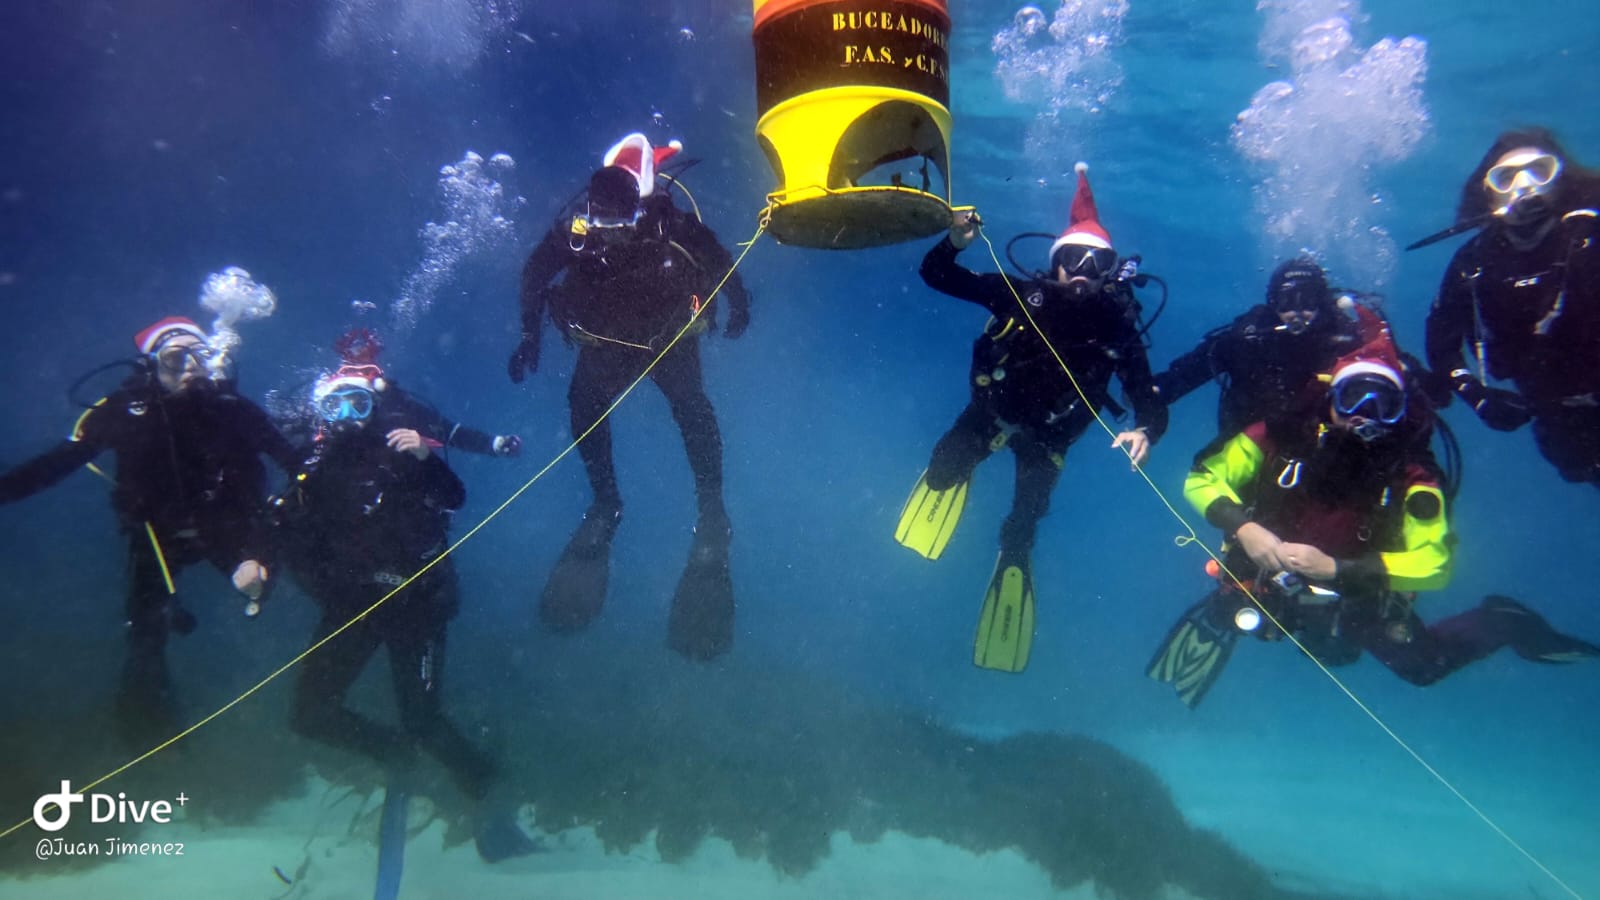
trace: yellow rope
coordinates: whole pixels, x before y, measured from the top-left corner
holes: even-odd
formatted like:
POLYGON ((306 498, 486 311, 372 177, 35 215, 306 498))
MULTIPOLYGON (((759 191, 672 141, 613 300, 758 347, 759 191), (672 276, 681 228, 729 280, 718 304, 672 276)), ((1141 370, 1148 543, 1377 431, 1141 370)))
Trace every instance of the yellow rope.
POLYGON ((144 528, 162 575, 169 596, 177 593, 168 564, 151 522, 145 521, 144 528))
MULTIPOLYGON (((144 527, 148 539, 157 561, 169 596, 176 595, 177 591, 167 562, 164 553, 151 523, 146 520, 144 527)), ((85 463, 85 468, 114 485, 116 480, 94 462, 85 463)), ((79 419, 79 426, 88 413, 79 419)))
MULTIPOLYGON (((681 339, 691 331, 765 231, 764 217, 752 238, 741 245, 745 248, 699 308, 666 346, 618 396, 594 422, 528 480, 480 521, 438 555, 354 617, 263 678, 238 696, 162 743, 75 790, 85 793, 169 748, 234 708, 360 621, 364 619, 452 554, 507 509, 557 464, 568 455, 619 407, 681 339)), ((33 821, 31 815, 0 832, 0 840, 8 837, 33 821)))
MULTIPOLYGON (((1140 465, 1134 464, 1134 469, 1187 533, 1174 539, 1179 546, 1193 543, 1201 547, 1206 553, 1270 622, 1329 678, 1335 686, 1404 751, 1509 845, 1575 899, 1581 896, 1494 821, 1438 770, 1428 762, 1287 629, 1199 535, 1140 465)), ((980 226, 979 233, 987 246, 991 257, 1022 313, 1063 371, 1085 407, 1090 410, 1098 424, 1115 439, 1117 432, 1107 424, 1047 336, 1034 320, 1030 311, 1001 264, 993 244, 980 226)), ((1132 463, 1131 455, 1125 447, 1121 449, 1132 463)))
POLYGON ((580 334, 578 339, 581 343, 586 340, 590 343, 595 345, 608 343, 649 352, 652 348, 646 345, 608 337, 591 332, 576 323, 572 323, 568 326, 580 334))

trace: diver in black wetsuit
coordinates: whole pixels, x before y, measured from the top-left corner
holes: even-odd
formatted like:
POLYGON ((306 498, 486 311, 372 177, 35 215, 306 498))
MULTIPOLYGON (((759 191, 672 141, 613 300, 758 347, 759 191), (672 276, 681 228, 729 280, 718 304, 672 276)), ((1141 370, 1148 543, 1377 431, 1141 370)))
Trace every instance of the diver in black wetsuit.
POLYGON ((1165 371, 1155 376, 1156 391, 1168 406, 1212 379, 1219 381, 1221 388, 1217 417, 1219 435, 1232 435, 1253 422, 1274 417, 1290 408, 1310 380, 1356 346, 1356 323, 1339 308, 1321 267, 1308 258, 1299 258, 1281 263, 1269 278, 1265 303, 1254 306, 1229 323, 1206 334, 1197 347, 1174 360, 1165 371))
POLYGON ((1438 377, 1435 398, 1447 403, 1452 393, 1464 400, 1491 429, 1510 432, 1531 421, 1538 449, 1566 480, 1600 485, 1600 256, 1600 175, 1574 161, 1547 130, 1537 128, 1500 134, 1463 186, 1455 231, 1476 225, 1483 229, 1454 254, 1427 319, 1426 347, 1429 364, 1438 377), (1512 381, 1515 391, 1489 386, 1488 378, 1512 381))
POLYGON ((518 383, 538 366, 542 322, 547 314, 565 339, 579 348, 568 396, 573 435, 586 436, 578 445, 595 497, 547 583, 541 599, 541 617, 552 629, 571 630, 583 627, 599 613, 607 589, 610 545, 621 517, 622 501, 614 470, 610 425, 601 415, 688 323, 691 330, 648 373, 665 397, 685 442, 699 506, 694 544, 669 615, 669 646, 692 659, 709 659, 729 650, 733 637, 734 606, 728 562, 731 529, 722 495, 722 444, 716 416, 704 389, 697 335, 714 325, 715 306, 728 307, 726 337, 738 338, 749 324, 749 297, 737 273, 728 278, 712 308, 702 307, 733 260, 697 216, 678 210, 665 190, 657 190, 655 167, 677 148, 652 149, 641 134, 627 137, 606 155, 606 166, 593 175, 578 213, 559 220, 529 256, 521 277, 522 340, 509 361, 509 376, 518 383))
MULTIPOLYGON (((276 503, 289 568, 323 613, 313 644, 351 622, 447 548, 450 514, 465 501, 465 487, 435 450, 440 445, 419 433, 411 404, 394 404, 376 387, 373 366, 343 366, 317 384, 312 400, 325 426, 288 490, 276 503)), ((453 561, 445 557, 371 613, 301 663, 293 704, 293 728, 302 735, 366 755, 399 774, 409 769, 418 745, 440 760, 466 795, 481 803, 489 800, 496 766, 444 716, 441 701, 446 630, 460 603, 453 561), (387 647, 401 731, 375 722, 345 706, 345 695, 381 645, 387 647)), ((479 850, 489 862, 533 848, 509 820, 509 810, 487 808, 480 815, 479 850)))
POLYGON ((290 472, 300 458, 259 407, 235 393, 203 331, 188 318, 166 317, 135 336, 139 371, 81 416, 71 437, 45 453, 0 475, 0 504, 14 502, 50 487, 109 451, 115 455, 112 501, 128 544, 128 590, 125 609, 128 647, 116 702, 118 731, 130 749, 144 749, 176 733, 180 724, 164 652, 169 630, 188 635, 196 626, 194 616, 180 605, 172 581, 184 568, 208 560, 254 602, 267 586, 268 540, 262 517, 267 488, 263 454, 290 472))
POLYGON ((974 660, 980 667, 1019 672, 1026 664, 1031 643, 1034 599, 1029 563, 1038 523, 1045 514, 1068 447, 1081 436, 1101 407, 1112 405, 1108 382, 1117 376, 1135 412, 1135 428, 1117 434, 1113 446, 1125 447, 1134 464, 1141 464, 1166 427, 1167 411, 1154 392, 1139 325, 1140 308, 1130 286, 1118 277, 1118 257, 1099 221, 1082 163, 1069 226, 1051 251, 1051 278, 1011 283, 1001 274, 977 274, 957 264, 956 255, 976 237, 979 224, 968 212, 957 213, 949 235, 926 254, 919 271, 932 289, 987 309, 993 317, 973 346, 969 403, 935 447, 924 476, 906 505, 896 537, 904 544, 934 559, 955 526, 973 470, 996 450, 1009 446, 1016 459, 1015 499, 1000 531, 1000 553, 981 616, 974 660), (1059 362, 1032 329, 1036 323, 1062 357, 1059 362), (1064 363, 1082 389, 1082 397, 1062 368, 1064 363), (1030 322, 1018 307, 1018 295, 1029 307, 1030 322), (937 536, 918 538, 926 530, 942 532, 937 536))
MULTIPOLYGON (((402 389, 393 377, 386 373, 377 362, 384 344, 369 328, 352 328, 339 337, 332 348, 339 354, 343 367, 363 367, 382 396, 384 409, 399 420, 406 422, 426 438, 436 443, 447 453, 453 448, 474 454, 501 457, 515 457, 520 455, 522 444, 520 437, 514 434, 493 435, 451 419, 430 403, 402 389)), ((301 442, 309 441, 319 425, 315 418, 297 417, 280 423, 286 434, 301 442)))

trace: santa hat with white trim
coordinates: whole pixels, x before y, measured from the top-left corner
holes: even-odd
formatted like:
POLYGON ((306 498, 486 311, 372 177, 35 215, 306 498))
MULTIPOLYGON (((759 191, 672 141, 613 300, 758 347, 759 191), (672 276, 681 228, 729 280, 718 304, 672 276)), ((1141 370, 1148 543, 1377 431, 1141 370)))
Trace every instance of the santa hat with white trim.
POLYGON ((1057 251, 1064 246, 1077 245, 1105 249, 1112 248, 1110 236, 1099 222, 1095 200, 1087 178, 1088 165, 1080 160, 1074 167, 1077 177, 1077 186, 1070 210, 1069 225, 1050 247, 1050 258, 1053 259, 1057 251))
POLYGON ((174 316, 164 318, 139 331, 134 337, 134 341, 141 354, 147 355, 154 352, 168 340, 179 335, 188 334, 205 343, 210 339, 197 323, 187 318, 174 316))
POLYGON ((314 388, 312 395, 313 403, 320 403, 323 398, 340 390, 357 389, 373 393, 381 392, 387 387, 381 368, 374 364, 343 365, 334 372, 319 379, 314 388))
POLYGON ((649 197, 653 192, 656 172, 663 163, 682 150, 682 143, 674 138, 666 147, 654 148, 643 133, 632 133, 623 138, 605 153, 602 166, 624 168, 632 174, 638 182, 639 198, 649 197))
POLYGON ((1397 370, 1386 363, 1369 359, 1362 359, 1347 364, 1337 369, 1333 376, 1330 387, 1334 388, 1351 378, 1364 374, 1376 375, 1390 382, 1397 388, 1404 390, 1404 378, 1397 370))

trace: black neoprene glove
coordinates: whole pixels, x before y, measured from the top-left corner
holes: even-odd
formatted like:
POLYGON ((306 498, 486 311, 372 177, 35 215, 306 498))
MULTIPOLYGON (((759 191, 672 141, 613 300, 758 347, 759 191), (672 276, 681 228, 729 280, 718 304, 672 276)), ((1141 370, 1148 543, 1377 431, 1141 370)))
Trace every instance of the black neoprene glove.
POLYGON ((537 372, 540 348, 537 339, 525 335, 510 357, 508 364, 508 376, 513 383, 520 384, 527 373, 537 372))
POLYGON ((1531 421, 1532 414, 1523 398, 1512 391, 1487 386, 1465 373, 1456 373, 1453 379, 1453 390, 1477 415, 1491 429, 1506 432, 1514 431, 1531 421))

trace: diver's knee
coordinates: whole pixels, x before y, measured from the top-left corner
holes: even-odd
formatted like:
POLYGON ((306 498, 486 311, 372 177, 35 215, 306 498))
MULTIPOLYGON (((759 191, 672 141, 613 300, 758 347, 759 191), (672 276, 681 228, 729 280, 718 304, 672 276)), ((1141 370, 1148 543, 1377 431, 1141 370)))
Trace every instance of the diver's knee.
POLYGON ((1403 664, 1391 664, 1387 667, 1402 680, 1416 687, 1429 687, 1442 679, 1452 670, 1441 661, 1420 661, 1403 664))
POLYGON ((937 491, 945 491, 970 478, 977 461, 951 447, 942 446, 937 447, 925 473, 925 480, 929 487, 937 491))

